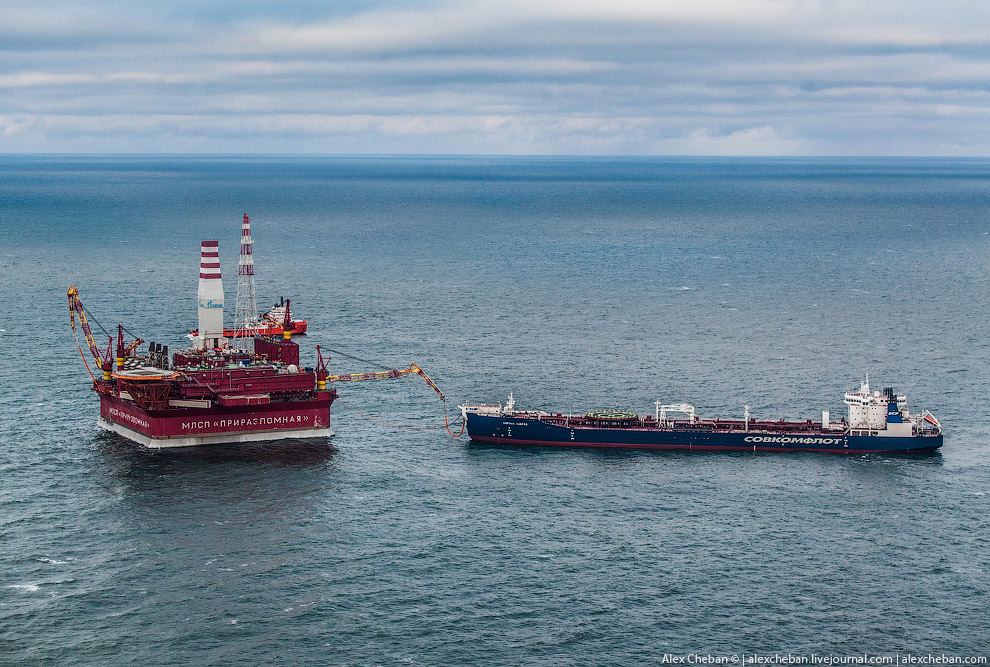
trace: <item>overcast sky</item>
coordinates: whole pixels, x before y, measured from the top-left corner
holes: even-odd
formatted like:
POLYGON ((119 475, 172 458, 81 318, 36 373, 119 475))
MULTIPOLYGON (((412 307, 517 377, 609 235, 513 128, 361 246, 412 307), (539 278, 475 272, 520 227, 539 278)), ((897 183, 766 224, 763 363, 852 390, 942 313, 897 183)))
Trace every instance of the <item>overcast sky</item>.
POLYGON ((387 153, 747 155, 990 155, 990 3, 985 0, 654 0, 506 0, 486 2, 324 0, 291 2, 176 0, 164 1, 0 0, 0 152, 387 153))

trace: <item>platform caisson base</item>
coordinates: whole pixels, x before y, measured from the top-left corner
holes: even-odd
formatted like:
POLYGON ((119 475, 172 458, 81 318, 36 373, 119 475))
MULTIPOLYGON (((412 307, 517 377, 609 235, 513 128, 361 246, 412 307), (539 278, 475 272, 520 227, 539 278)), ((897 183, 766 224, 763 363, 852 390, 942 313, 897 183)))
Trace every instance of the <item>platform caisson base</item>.
POLYGON ((150 449, 177 448, 206 445, 273 441, 284 439, 328 438, 334 435, 331 428, 284 429, 278 431, 262 432, 227 433, 192 436, 162 437, 151 437, 119 424, 100 418, 96 425, 107 431, 115 433, 150 449))

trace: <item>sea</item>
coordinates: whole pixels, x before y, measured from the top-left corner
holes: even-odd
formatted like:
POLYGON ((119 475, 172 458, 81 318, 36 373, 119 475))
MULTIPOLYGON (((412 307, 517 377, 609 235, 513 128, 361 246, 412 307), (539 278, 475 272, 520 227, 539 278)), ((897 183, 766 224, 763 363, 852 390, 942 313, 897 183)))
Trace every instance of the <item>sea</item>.
POLYGON ((18 665, 535 665, 767 664, 759 660, 859 660, 986 656, 990 648, 990 297, 990 161, 982 159, 816 159, 403 156, 4 156, 0 165, 0 663, 18 665), (66 287, 77 285, 100 344, 119 322, 144 339, 180 349, 195 326, 200 240, 219 239, 229 321, 234 314, 240 224, 244 212, 252 217, 259 308, 287 296, 309 332, 298 340, 309 366, 320 344, 337 374, 421 365, 447 395, 446 404, 418 377, 337 385, 330 439, 150 452, 96 427, 99 405, 68 321, 66 287), (911 411, 931 410, 946 429, 943 449, 923 456, 607 451, 482 445, 458 435, 460 403, 503 403, 511 391, 519 408, 578 413, 606 407, 652 414, 655 402, 693 404, 701 416, 803 419, 844 415, 843 397, 868 376, 872 387, 905 393, 911 411))

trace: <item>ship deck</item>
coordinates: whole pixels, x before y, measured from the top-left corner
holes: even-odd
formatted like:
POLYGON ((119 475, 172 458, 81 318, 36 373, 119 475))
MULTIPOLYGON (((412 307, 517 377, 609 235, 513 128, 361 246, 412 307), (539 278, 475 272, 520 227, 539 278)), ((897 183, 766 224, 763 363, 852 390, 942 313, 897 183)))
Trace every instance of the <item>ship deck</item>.
POLYGON ((816 436, 841 434, 849 429, 845 421, 832 422, 828 428, 823 428, 822 422, 810 420, 802 421, 778 420, 751 420, 747 423, 743 420, 722 419, 668 420, 659 423, 653 416, 613 419, 605 419, 580 415, 549 414, 534 412, 517 412, 509 419, 534 419, 551 425, 569 428, 597 429, 638 430, 730 433, 741 433, 748 432, 816 436))

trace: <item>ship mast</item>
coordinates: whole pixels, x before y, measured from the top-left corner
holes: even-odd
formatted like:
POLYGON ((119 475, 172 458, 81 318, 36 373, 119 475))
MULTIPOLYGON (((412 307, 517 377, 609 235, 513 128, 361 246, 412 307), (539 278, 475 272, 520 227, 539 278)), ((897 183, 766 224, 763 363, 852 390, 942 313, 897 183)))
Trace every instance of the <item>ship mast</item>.
POLYGON ((249 217, 245 212, 242 223, 240 254, 238 268, 238 280, 236 297, 234 326, 235 330, 244 329, 245 331, 239 335, 251 338, 252 331, 258 327, 258 312, 254 278, 253 247, 249 217))

